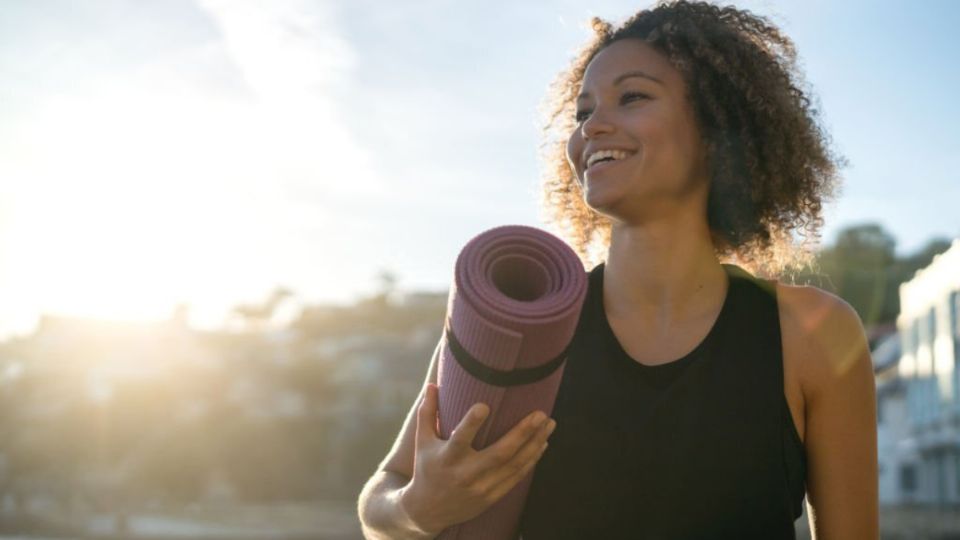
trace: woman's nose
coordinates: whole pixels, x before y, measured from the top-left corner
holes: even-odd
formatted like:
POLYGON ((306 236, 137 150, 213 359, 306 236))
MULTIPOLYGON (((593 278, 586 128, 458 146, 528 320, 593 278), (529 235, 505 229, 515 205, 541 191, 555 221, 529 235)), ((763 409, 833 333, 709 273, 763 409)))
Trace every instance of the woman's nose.
POLYGON ((597 108, 589 114, 587 118, 582 124, 582 133, 584 138, 588 139, 594 137, 599 134, 608 133, 614 129, 613 124, 605 117, 606 113, 605 109, 597 108))

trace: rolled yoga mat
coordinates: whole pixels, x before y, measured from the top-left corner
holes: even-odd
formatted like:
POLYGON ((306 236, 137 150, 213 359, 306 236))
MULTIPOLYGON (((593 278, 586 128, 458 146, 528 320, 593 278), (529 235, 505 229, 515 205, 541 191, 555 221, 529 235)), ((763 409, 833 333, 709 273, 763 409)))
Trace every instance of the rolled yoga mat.
MULTIPOLYGON (((439 399, 439 427, 442 438, 447 439, 473 404, 483 401, 491 411, 474 440, 473 447, 479 450, 497 441, 522 419, 536 409, 551 415, 562 375, 568 349, 576 328, 587 290, 587 275, 583 264, 573 250, 559 238, 539 229, 515 224, 491 229, 471 239, 458 255, 448 301, 438 375, 439 399)), ((438 537, 443 540, 515 540, 518 536, 519 522, 532 478, 532 471, 500 500, 476 518, 444 530, 438 537)))

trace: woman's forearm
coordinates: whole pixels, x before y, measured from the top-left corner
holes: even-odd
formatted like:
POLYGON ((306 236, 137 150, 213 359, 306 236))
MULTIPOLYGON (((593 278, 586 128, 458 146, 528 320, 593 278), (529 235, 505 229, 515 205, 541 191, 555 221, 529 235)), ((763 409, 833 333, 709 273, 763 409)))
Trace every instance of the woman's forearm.
POLYGON ((419 528, 407 513, 401 503, 402 489, 410 480, 399 474, 387 471, 377 471, 365 485, 358 500, 358 513, 364 537, 369 540, 432 540, 437 536, 419 528))

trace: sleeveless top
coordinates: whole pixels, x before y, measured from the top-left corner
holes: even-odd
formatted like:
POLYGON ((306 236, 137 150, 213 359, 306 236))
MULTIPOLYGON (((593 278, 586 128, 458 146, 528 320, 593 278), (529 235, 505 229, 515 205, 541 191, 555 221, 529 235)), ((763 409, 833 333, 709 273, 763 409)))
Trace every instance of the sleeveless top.
POLYGON ((781 339, 775 283, 757 278, 738 266, 723 264, 729 284, 722 308, 707 336, 686 356, 663 365, 647 366, 634 361, 619 343, 605 315, 602 292, 604 263, 590 271, 588 292, 568 356, 552 414, 557 423, 549 445, 536 466, 519 528, 523 540, 638 538, 650 540, 701 539, 795 539, 794 522, 801 515, 806 467, 805 451, 789 411, 784 391, 781 339))

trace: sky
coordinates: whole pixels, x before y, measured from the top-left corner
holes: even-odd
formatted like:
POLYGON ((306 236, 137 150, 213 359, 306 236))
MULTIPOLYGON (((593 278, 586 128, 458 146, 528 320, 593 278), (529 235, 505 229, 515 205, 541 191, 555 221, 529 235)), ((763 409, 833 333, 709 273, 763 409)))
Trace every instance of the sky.
MULTIPOLYGON (((0 338, 31 332, 41 314, 149 321, 167 318, 178 304, 187 303, 196 326, 220 325, 232 305, 262 301, 278 285, 294 290, 301 302, 348 303, 375 291, 381 271, 394 272, 401 290, 448 290, 458 252, 470 238, 500 224, 539 226, 538 107, 549 84, 589 36, 586 21, 593 15, 617 22, 651 2, 579 1, 327 0, 200 0, 132 1, 0 0, 0 281, 0 338)), ((960 40, 954 31, 960 20, 960 1, 766 1, 735 3, 771 19, 796 42, 801 65, 835 149, 849 160, 839 199, 826 208, 823 240, 828 243, 840 228, 878 221, 896 238, 899 253, 909 253, 935 237, 960 238, 960 101, 960 40)))

